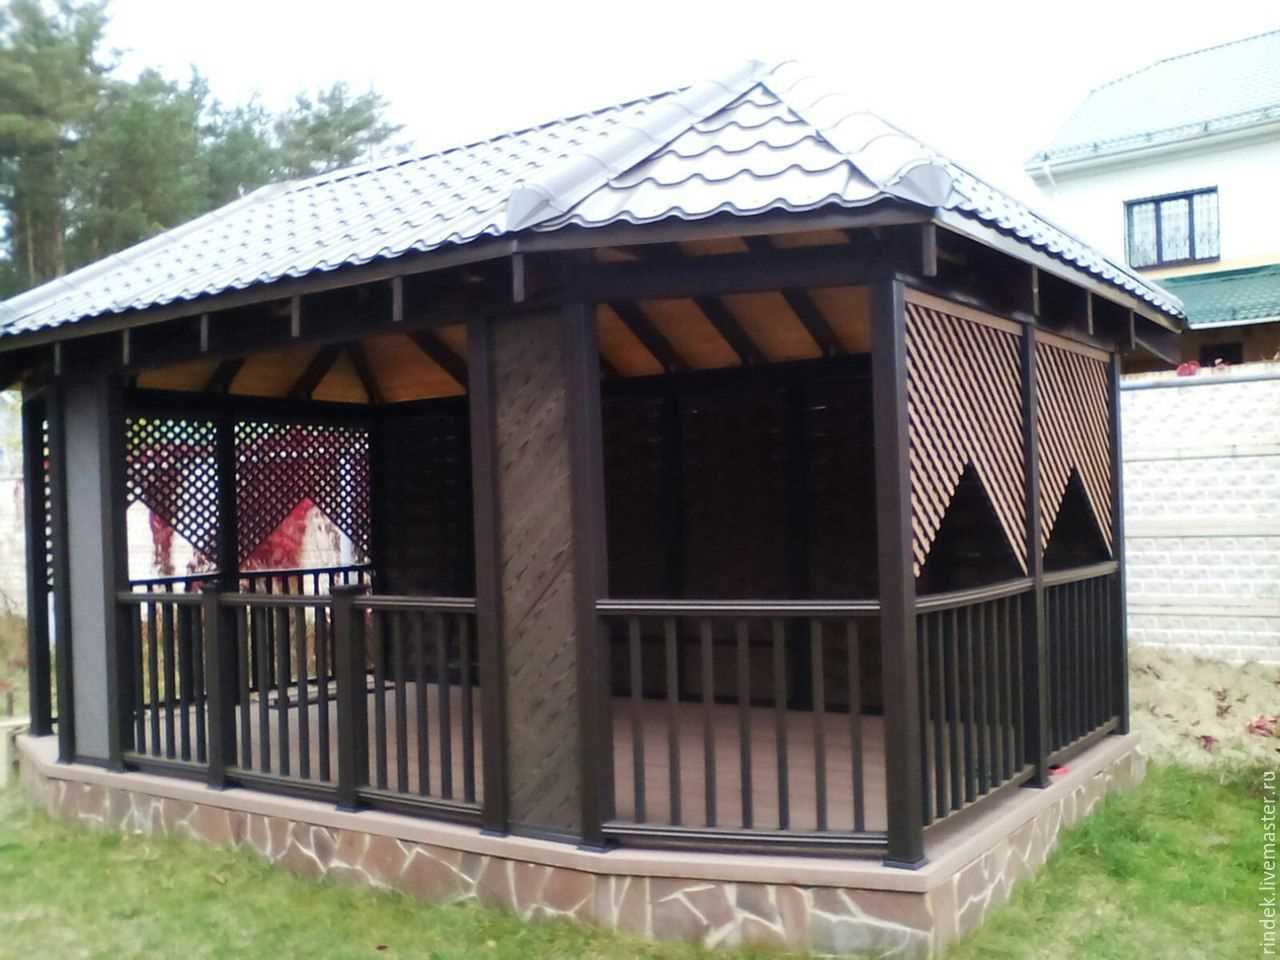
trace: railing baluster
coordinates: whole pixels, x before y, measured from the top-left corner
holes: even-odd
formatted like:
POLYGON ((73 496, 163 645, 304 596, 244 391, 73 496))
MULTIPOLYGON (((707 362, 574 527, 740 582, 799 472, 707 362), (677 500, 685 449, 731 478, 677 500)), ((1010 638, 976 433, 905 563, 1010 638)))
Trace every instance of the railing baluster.
POLYGON ((929 615, 918 615, 917 620, 917 672, 920 719, 920 747, 922 820, 926 826, 932 822, 933 814, 931 803, 931 718, 933 714, 929 697, 930 677, 928 656, 929 642, 929 615))
POLYGON ((787 718, 787 637, 786 622, 776 617, 772 622, 773 676, 774 682, 773 697, 774 703, 779 829, 786 830, 790 828, 790 799, 787 718))
POLYGON ((663 622, 664 626, 667 710, 668 757, 669 819, 673 825, 681 825, 681 770, 679 690, 678 638, 675 617, 666 617, 663 622))
POLYGON ((948 710, 947 723, 950 743, 951 765, 950 775, 951 797, 951 811, 958 811, 964 804, 963 786, 964 780, 961 743, 960 710, 960 644, 958 611, 953 608, 950 612, 949 627, 946 631, 946 671, 949 683, 948 710))
POLYGON ((976 697, 972 719, 977 745, 977 795, 981 796, 991 789, 990 756, 988 746, 989 720, 988 711, 988 674, 989 668, 988 645, 987 604, 978 604, 967 608, 970 630, 970 646, 973 653, 976 682, 976 697), (973 626, 975 618, 977 622, 977 632, 973 634, 973 626))
POLYGON ((643 711, 641 625, 638 617, 630 617, 627 622, 629 659, 628 664, 628 690, 630 707, 633 785, 633 819, 638 823, 646 822, 645 787, 645 758, 643 724, 643 711))
POLYGON ((149 689, 151 729, 150 733, 149 752, 152 757, 160 757, 162 750, 161 735, 159 661, 159 649, 160 643, 158 613, 158 606, 154 601, 147 604, 148 639, 147 648, 149 671, 149 689))
POLYGON ((459 614, 457 618, 460 644, 459 663, 461 710, 463 779, 463 800, 472 804, 476 798, 474 731, 474 714, 472 680, 471 620, 468 614, 459 614))
POLYGON ((440 748, 440 776, 441 794, 446 799, 453 799, 453 775, 452 748, 453 730, 451 716, 451 683, 449 673, 449 641, 446 618, 438 612, 435 616, 437 655, 438 729, 440 748))
POLYGON ((307 642, 306 617, 306 607, 294 607, 294 634, 297 662, 297 697, 299 753, 298 766, 299 776, 304 779, 311 779, 310 725, 309 680, 310 672, 307 642))
POLYGON ((750 658, 748 622, 740 617, 737 624, 737 675, 736 680, 738 708, 741 815, 743 827, 749 829, 753 827, 754 820, 753 801, 750 696, 750 658))
POLYGON ((826 711, 823 622, 816 618, 811 618, 809 622, 811 653, 811 675, 813 694, 813 713, 814 775, 816 828, 820 832, 827 830, 827 807, 825 733, 825 717, 826 711))
MULTIPOLYGON (((853 829, 857 832, 865 831, 865 798, 863 763, 860 636, 858 622, 850 617, 846 622, 846 630, 851 752, 851 782, 853 805, 853 829)), ((935 748, 941 753, 940 741, 935 748)))
POLYGON ((271 687, 271 674, 272 652, 269 646, 269 636, 267 626, 270 612, 264 607, 254 607, 251 616, 257 662, 258 698, 259 770, 265 773, 271 773, 271 758, 269 700, 269 691, 271 687))
POLYGON ((329 654, 329 632, 325 607, 319 604, 313 607, 315 627, 315 650, 317 685, 317 716, 318 772, 321 781, 329 782, 331 778, 329 711, 330 695, 329 688, 331 668, 329 654))
POLYGON ((1023 595, 1018 595, 1013 598, 1012 620, 1014 641, 1012 648, 1014 663, 1011 673, 1011 684, 1014 695, 1013 715, 1012 719, 1014 734, 1013 767, 1014 771, 1020 771, 1027 762, 1025 738, 1024 664, 1023 655, 1024 644, 1030 639, 1024 635, 1023 595))
POLYGON ((176 654, 174 612, 172 604, 165 601, 162 606, 162 612, 164 643, 165 715, 165 732, 166 736, 165 755, 167 759, 175 759, 177 752, 175 719, 177 695, 176 686, 176 654))
POLYGON ((933 683, 931 698, 935 715, 934 760, 934 782, 936 815, 939 819, 948 815, 948 771, 946 733, 947 729, 947 705, 945 677, 944 637, 944 613, 928 613, 925 618, 933 625, 928 634, 930 641, 928 655, 930 660, 933 683))
POLYGON ((252 770, 253 762, 251 712, 251 658, 252 640, 247 622, 250 614, 249 608, 231 608, 229 615, 233 617, 234 622, 239 703, 240 742, 236 762, 238 766, 245 770, 252 770))
POLYGON ((137 604, 129 604, 129 617, 135 678, 133 686, 135 715, 134 734, 135 743, 133 748, 139 753, 146 753, 148 749, 146 741, 146 675, 144 657, 145 641, 142 632, 141 606, 137 604))
POLYGON ((193 696, 191 681, 192 662, 191 651, 191 621, 189 608, 182 606, 175 608, 177 630, 176 640, 178 669, 177 676, 179 706, 179 758, 184 761, 190 761, 192 756, 191 743, 191 707, 193 696))
POLYGON ((964 731, 965 763, 965 797, 967 802, 971 802, 977 798, 976 705, 975 686, 973 609, 971 605, 964 610, 964 637, 962 661, 964 670, 965 708, 964 731))
POLYGON ((424 634, 423 614, 415 613, 412 618, 412 648, 415 654, 416 667, 417 719, 417 735, 419 779, 418 788, 420 795, 427 797, 430 793, 431 776, 430 771, 430 742, 428 648, 424 634))
POLYGON ((390 610, 387 614, 392 647, 392 660, 395 703, 396 760, 397 788, 401 793, 409 792, 408 735, 405 673, 405 657, 402 615, 390 610))
POLYGON ((1008 683, 1010 663, 1008 653, 1008 598, 1004 598, 993 603, 992 615, 994 620, 993 631, 996 658, 995 681, 996 697, 994 707, 995 752, 998 782, 1002 783, 1009 779, 1011 774, 1008 750, 1012 735, 1008 725, 1011 694, 1008 683))
POLYGON ((273 611, 274 615, 275 627, 272 634, 278 659, 276 683, 276 699, 278 738, 277 752, 280 774, 287 777, 291 772, 291 762, 290 703, 289 688, 291 684, 291 660, 290 653, 289 610, 285 607, 278 607, 273 611))
POLYGON ((705 820, 709 828, 717 825, 716 764, 714 719, 714 657, 711 619, 703 617, 700 622, 701 672, 700 681, 702 688, 703 722, 704 784, 705 820))
POLYGON ((194 731, 196 762, 203 764, 207 762, 206 700, 205 655, 205 646, 207 642, 204 622, 198 607, 189 607, 190 614, 192 654, 190 661, 192 668, 194 731))
POLYGON ((388 781, 387 721, 385 648, 386 644, 386 627, 383 612, 374 609, 370 617, 374 683, 374 785, 379 789, 386 789, 388 781))

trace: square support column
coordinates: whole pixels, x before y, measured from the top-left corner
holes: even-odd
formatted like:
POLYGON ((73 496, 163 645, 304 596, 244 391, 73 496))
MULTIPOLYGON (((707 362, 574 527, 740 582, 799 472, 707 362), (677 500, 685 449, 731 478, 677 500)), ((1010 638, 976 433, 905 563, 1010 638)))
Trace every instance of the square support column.
POLYGON ((1123 487, 1123 466, 1121 392, 1122 365, 1120 354, 1112 354, 1109 372, 1109 386, 1111 406, 1112 465, 1113 543, 1113 555, 1118 564, 1114 589, 1111 599, 1114 628, 1110 641, 1115 645, 1114 692, 1118 721, 1114 734, 1126 735, 1130 732, 1129 683, 1127 650, 1128 636, 1127 625, 1125 539, 1123 487))
POLYGON ((66 563, 69 570, 66 593, 69 610, 76 757, 122 769, 123 751, 131 746, 129 671, 130 655, 126 632, 119 629, 116 594, 127 586, 124 519, 123 462, 123 417, 119 382, 105 373, 87 371, 69 376, 62 389, 61 449, 64 465, 66 563))
MULTIPOLYGON (((470 341, 474 478, 476 499, 477 593, 482 631, 497 633, 502 702, 500 757, 491 756, 494 740, 486 738, 486 764, 504 760, 505 818, 510 831, 601 845, 600 823, 605 819, 612 760, 608 733, 603 641, 597 637, 595 603, 605 588, 604 515, 600 423, 599 364, 593 313, 586 304, 572 304, 560 309, 475 322, 470 341)), ((485 704, 494 688, 486 674, 485 704)), ((486 796, 495 789, 486 768, 486 796)))
POLYGON ((1023 660, 1025 755, 1021 760, 1034 765, 1035 773, 1030 785, 1046 788, 1050 782, 1048 766, 1049 737, 1048 656, 1043 553, 1041 538, 1041 519, 1037 390, 1037 355, 1035 329, 1028 326, 1024 331, 1022 346, 1023 388, 1022 406, 1026 489, 1025 514, 1028 573, 1033 582, 1032 591, 1023 610, 1023 660))
POLYGON ((28 701, 32 735, 47 736, 52 732, 51 663, 49 620, 49 570, 46 555, 46 529, 50 519, 46 514, 45 491, 45 403, 40 396, 25 396, 22 408, 22 430, 27 602, 29 697, 28 701))
POLYGON ((912 545, 904 296, 902 281, 894 278, 877 283, 873 289, 872 324, 872 380, 875 439, 876 503, 878 518, 880 624, 883 665, 888 850, 885 863, 913 869, 925 863, 923 844, 923 792, 915 592, 912 545))

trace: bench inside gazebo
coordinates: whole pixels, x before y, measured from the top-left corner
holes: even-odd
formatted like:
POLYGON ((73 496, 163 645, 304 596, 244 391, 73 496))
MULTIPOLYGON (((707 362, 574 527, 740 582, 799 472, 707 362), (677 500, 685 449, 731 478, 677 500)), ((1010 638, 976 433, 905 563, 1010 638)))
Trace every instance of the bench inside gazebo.
MULTIPOLYGON (((977 881, 1012 886, 982 858, 1000 848, 1035 866, 1065 824, 1138 765, 1128 730, 1118 384, 1120 354, 1139 349, 1168 360, 1181 320, 1179 303, 869 113, 839 110, 796 65, 749 65, 730 77, 446 152, 274 187, 3 306, 0 361, 23 395, 28 512, 33 716, 28 778, 51 804, 83 810, 77 788, 155 796, 242 817, 240 838, 277 860, 286 848, 254 840, 254 816, 283 821, 325 872, 319 830, 398 841, 404 878, 417 850, 478 857, 457 890, 534 915, 561 912, 658 935, 832 947, 832 923, 928 951, 973 925, 959 890, 977 881), (318 512, 340 546, 319 565, 280 568, 267 545, 301 508, 318 512), (129 509, 186 546, 186 572, 130 577, 129 509), (569 907, 552 903, 570 875, 586 892, 569 907), (548 873, 527 896, 518 871, 531 865, 548 873), (504 893, 487 880, 490 863, 506 864, 504 893), (727 920, 694 900, 727 897, 727 920)), ((121 804, 117 825, 140 828, 121 804)))

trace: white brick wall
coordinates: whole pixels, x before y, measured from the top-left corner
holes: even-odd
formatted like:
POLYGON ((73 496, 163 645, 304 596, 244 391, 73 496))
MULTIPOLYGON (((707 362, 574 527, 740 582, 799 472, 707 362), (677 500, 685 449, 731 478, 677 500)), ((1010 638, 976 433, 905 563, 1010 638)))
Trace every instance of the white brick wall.
POLYGON ((1227 659, 1280 663, 1280 364, 1245 364, 1225 373, 1203 372, 1187 379, 1160 373, 1127 378, 1122 396, 1130 642, 1136 645, 1166 646, 1227 659))

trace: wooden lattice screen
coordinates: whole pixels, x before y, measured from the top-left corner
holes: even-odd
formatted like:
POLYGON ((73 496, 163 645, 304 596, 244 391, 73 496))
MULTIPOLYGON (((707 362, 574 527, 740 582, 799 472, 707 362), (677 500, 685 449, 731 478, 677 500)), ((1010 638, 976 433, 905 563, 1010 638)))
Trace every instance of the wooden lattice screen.
POLYGON ((139 416, 126 419, 126 493, 128 505, 141 502, 186 540, 209 562, 215 562, 218 555, 219 540, 216 450, 216 424, 208 419, 159 416, 139 416))
POLYGON ((914 568, 919 577, 967 466, 971 466, 986 494, 1016 560, 1026 571, 1025 468, 1021 405, 1022 377, 1020 354, 1021 330, 1014 324, 914 293, 906 305, 907 377, 914 568))
POLYGON ((238 518, 237 547, 242 564, 269 537, 299 504, 308 499, 350 539, 361 560, 368 560, 370 547, 370 435, 367 427, 341 424, 292 423, 261 421, 239 421, 235 427, 238 518))
POLYGON ((1041 547, 1048 545, 1073 471, 1078 473, 1091 509, 1109 551, 1113 552, 1109 370, 1104 354, 1041 337, 1036 344, 1038 430, 1041 501, 1041 547))
MULTIPOLYGON (((370 545, 370 449, 368 429, 362 426, 254 421, 238 421, 235 426, 237 520, 236 545, 240 562, 244 562, 304 500, 309 500, 351 540, 361 560, 368 560, 370 545)), ((218 518, 217 424, 208 418, 145 414, 126 417, 126 505, 141 502, 182 537, 210 564, 218 560, 221 534, 218 518)))

